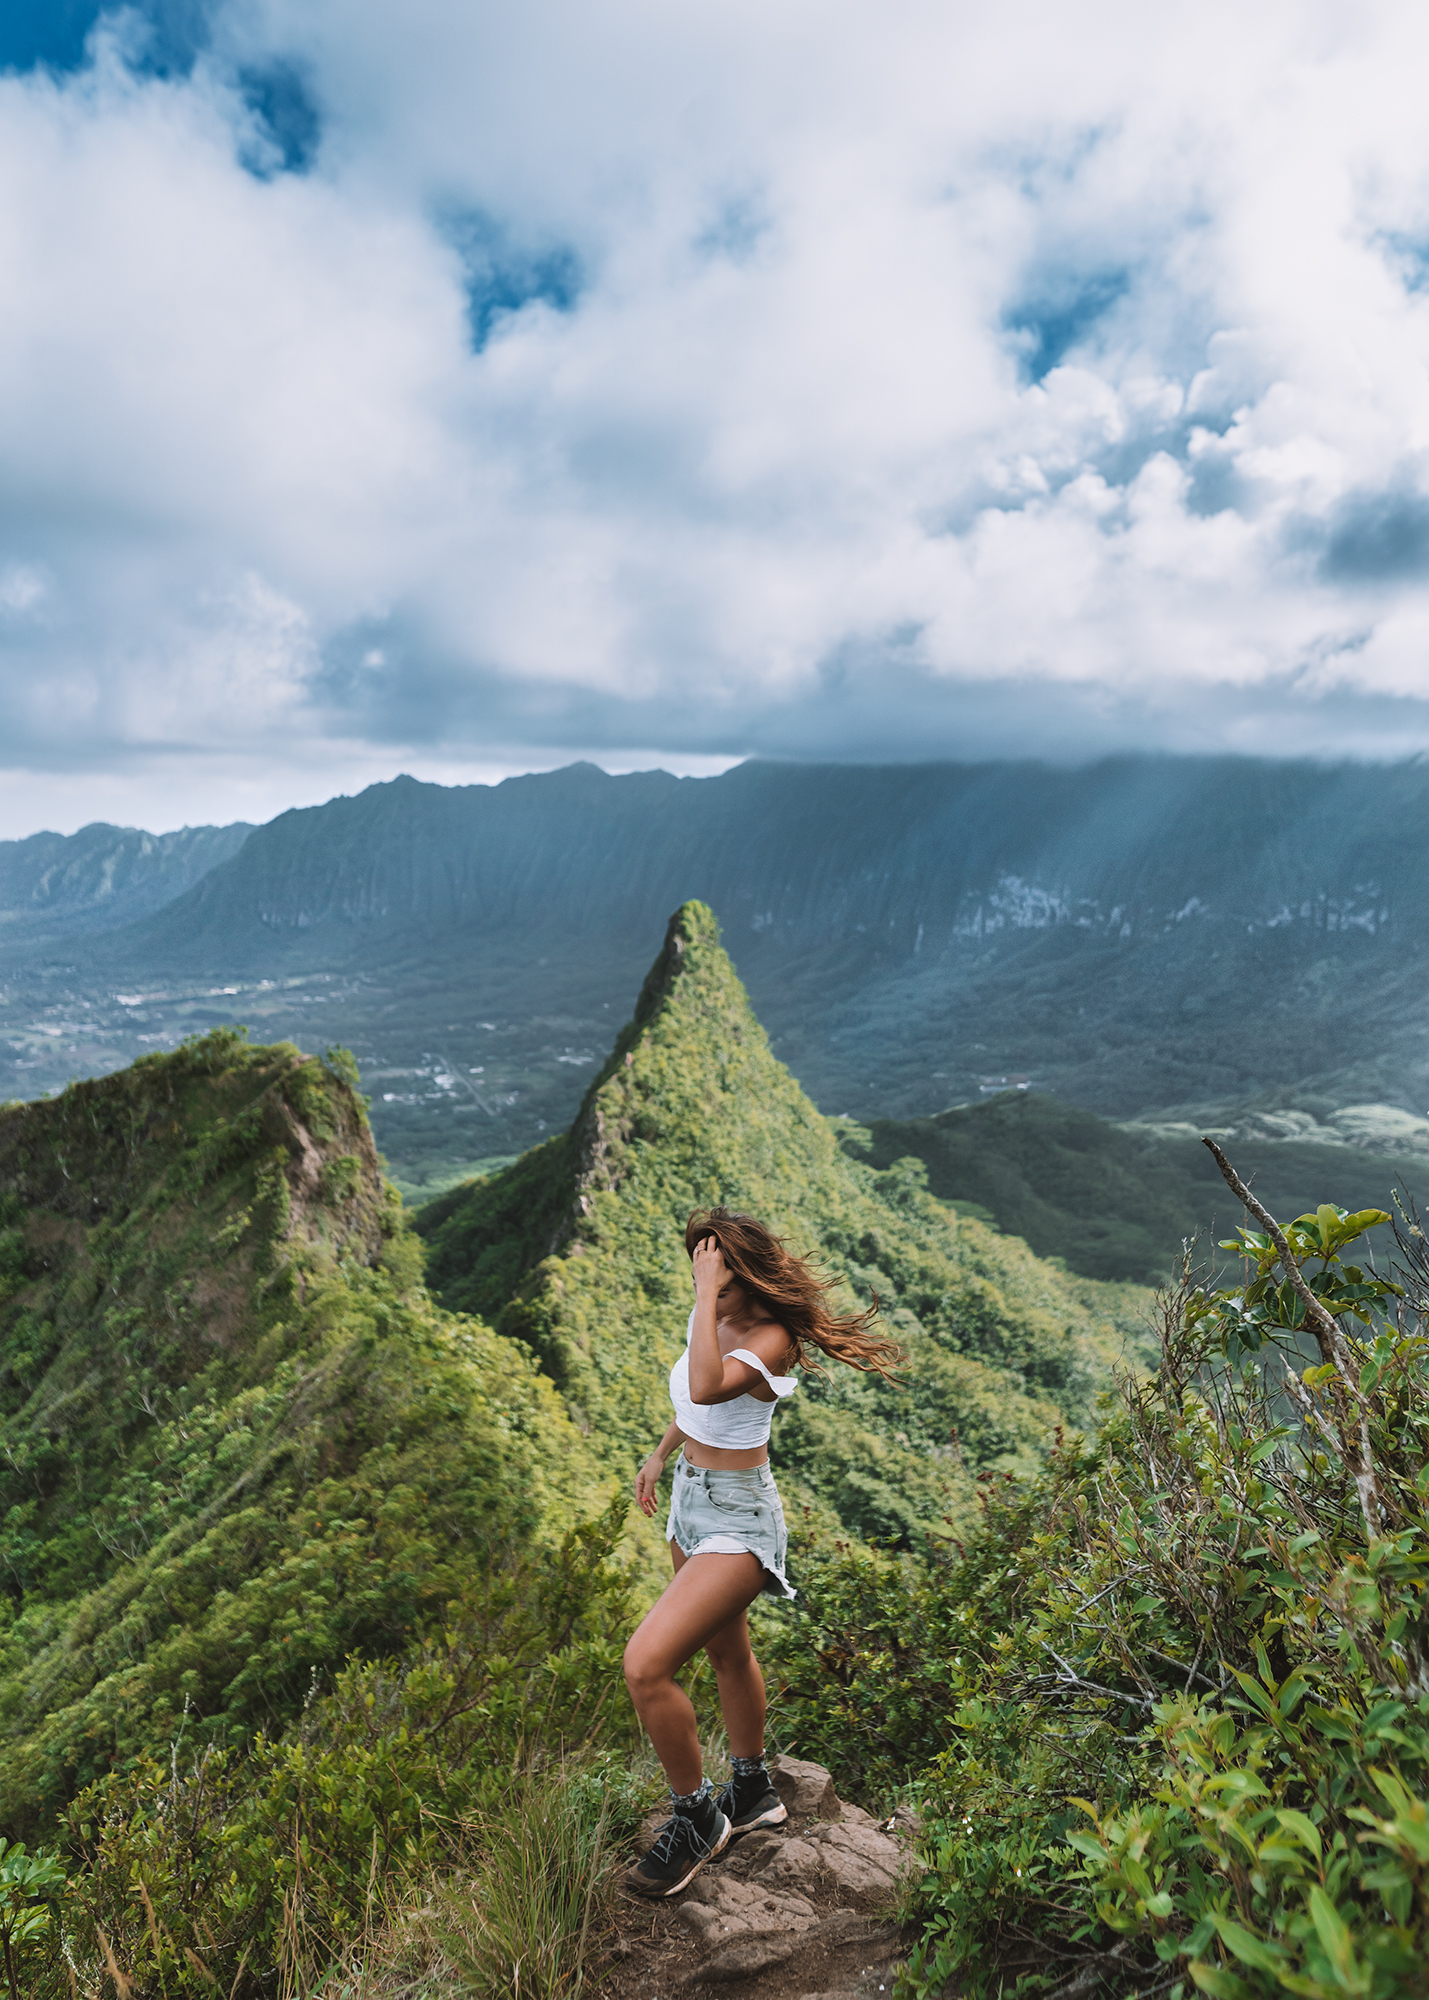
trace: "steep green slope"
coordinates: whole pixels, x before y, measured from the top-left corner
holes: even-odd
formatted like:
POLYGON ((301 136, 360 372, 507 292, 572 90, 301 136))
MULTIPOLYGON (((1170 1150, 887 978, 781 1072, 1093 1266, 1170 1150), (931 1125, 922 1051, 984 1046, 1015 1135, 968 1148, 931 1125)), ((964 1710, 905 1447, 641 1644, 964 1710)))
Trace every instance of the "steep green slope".
MULTIPOLYGON (((1163 1138, 1112 1125, 1093 1114, 1034 1091, 1003 1093, 982 1103, 912 1120, 883 1119, 839 1128, 846 1149, 880 1169, 910 1155, 925 1163, 930 1190, 942 1200, 975 1206, 1003 1232, 1021 1237, 1040 1257, 1060 1257, 1074 1270, 1096 1279, 1162 1283, 1185 1238, 1236 1226, 1242 1218, 1210 1156, 1196 1138, 1163 1138)), ((1382 1155, 1345 1146, 1236 1138, 1237 1165, 1273 1213, 1289 1219, 1329 1200, 1354 1212, 1372 1206, 1388 1208, 1395 1185, 1429 1193, 1429 1171, 1417 1157, 1382 1155)))
POLYGON ((0 1114, 0 1619, 0 1791, 12 1826, 173 1735, 234 1741, 295 1714, 315 1683, 354 1649, 391 1653, 500 1556, 607 1492, 572 1424, 523 1351, 470 1320, 456 1326, 433 1309, 419 1283, 419 1260, 381 1178, 361 1103, 340 1074, 289 1047, 251 1048, 226 1030, 45 1103, 0 1114))
POLYGON ((842 1155, 833 1130, 773 1055, 704 905, 688 902, 676 914, 635 1009, 570 1129, 502 1173, 455 1190, 419 1211, 415 1225, 429 1243, 429 1282, 445 1305, 490 1316, 501 1331, 529 1343, 605 1461, 629 1473, 668 1423, 667 1372, 682 1344, 691 1291, 682 1230, 691 1207, 723 1201, 750 1209, 840 1274, 854 1294, 877 1292, 910 1358, 901 1389, 839 1367, 827 1381, 811 1377, 778 1420, 777 1462, 811 1501, 853 1530, 906 1537, 966 1505, 980 1467, 1032 1468, 1056 1423, 1085 1421, 1122 1340, 1111 1301, 1100 1311, 1082 1288, 977 1222, 953 1218, 929 1196, 914 1162, 879 1173, 842 1155))

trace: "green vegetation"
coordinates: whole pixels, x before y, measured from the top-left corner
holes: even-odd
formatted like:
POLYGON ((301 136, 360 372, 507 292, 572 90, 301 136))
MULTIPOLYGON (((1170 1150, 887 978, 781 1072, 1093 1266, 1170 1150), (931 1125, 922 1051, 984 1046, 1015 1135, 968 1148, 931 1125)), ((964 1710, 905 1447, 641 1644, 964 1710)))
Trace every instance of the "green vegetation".
POLYGON ((401 1171, 389 1171, 388 1182, 398 1191, 407 1207, 417 1207, 433 1201, 443 1194, 476 1178, 488 1177, 514 1164, 520 1155, 504 1154, 477 1159, 444 1160, 440 1158, 426 1159, 410 1170, 410 1177, 401 1171))
POLYGON ((562 2000, 581 1991, 616 1893, 612 1864, 640 1816, 644 1795, 611 1763, 597 1763, 582 1770, 557 1772, 540 1782, 513 1785, 480 1827, 480 1856, 467 1881, 440 1891, 430 1931, 442 1961, 455 1973, 459 1993, 530 1995, 533 2000, 562 2000))
MULTIPOLYGON (((278 1738, 186 1757, 142 1756, 126 1775, 101 1781, 72 1801, 62 1828, 75 1868, 64 1913, 70 1950, 82 1965, 102 1966, 110 1952, 142 1992, 199 1993, 215 1978, 221 1991, 316 1993, 333 1967, 405 1965, 430 1976, 429 1994, 466 1993, 460 1962, 494 1946, 473 1924, 468 1883, 489 1878, 513 1827, 528 1826, 553 1804, 561 1808, 560 1835, 622 1840, 647 1803, 646 1791, 609 1760, 614 1749, 628 1762, 635 1735, 620 1680, 618 1639, 633 1618, 628 1566, 612 1558, 625 1513, 621 1502, 603 1518, 470 1579, 437 1628, 396 1661, 350 1663, 278 1738), (608 1747, 604 1759, 570 1755, 595 1737, 608 1747)), ((550 1922, 553 1884, 529 1882, 523 1904, 518 1879, 505 1883, 508 1921, 550 1922)), ((559 1970, 569 1973, 574 1947, 570 1921, 550 1942, 559 1970)))
MULTIPOLYGON (((489 786, 441 787, 404 778, 243 829, 150 838, 103 828, 0 846, 0 925, 10 950, 0 1008, 0 1097, 34 1094, 228 1019, 248 1022, 259 1040, 342 1041, 359 1055, 378 1142, 400 1180, 431 1195, 449 1167, 525 1150, 566 1125, 624 1013, 667 913, 691 897, 711 906, 776 1052, 825 1113, 908 1119, 975 1098, 987 1078, 1017 1072, 1058 1098, 1118 1119, 1162 1112, 1220 1125, 1230 1104, 1333 1113, 1373 1102, 1422 1115, 1429 1095, 1420 995, 1426 888, 1417 862, 1429 793, 1423 764, 1311 766, 1286 760, 1126 757, 1078 768, 1012 762, 885 767, 748 763, 710 780, 573 767, 489 786)), ((1177 1243, 1155 1245, 1158 1272, 1177 1243)))
MULTIPOLYGON (((980 1214, 1001 1231, 1022 1238, 1040 1258, 1058 1258, 1087 1277, 1164 1284, 1183 1241, 1239 1218, 1241 1210, 1198 1140, 1160 1137, 1111 1124, 1087 1111, 1035 1091, 1008 1091, 976 1104, 910 1120, 874 1119, 866 1128, 841 1121, 841 1141, 852 1154, 882 1169, 909 1155, 924 1162, 931 1192, 963 1213, 980 1214)), ((1276 1214, 1297 1214, 1326 1197, 1354 1212, 1371 1202, 1383 1206, 1398 1183, 1416 1193, 1426 1178, 1424 1161, 1317 1143, 1245 1140, 1236 1142, 1237 1160, 1259 1197, 1276 1214)))
MULTIPOLYGON (((774 1433, 795 1543, 796 1605, 755 1607, 777 1744, 829 1762, 846 1793, 876 1807, 910 1795, 924 1813, 923 1868, 907 1899, 921 1932, 902 2000, 1002 1994, 1429 1997, 1429 1341, 1429 1249, 1407 1229, 1401 1292, 1351 1256, 1380 1216, 1320 1205, 1279 1240, 1266 1224, 1227 1245, 1246 1259, 1237 1286, 1183 1266, 1150 1353, 1133 1331, 1148 1294, 1077 1273, 1123 1254, 1089 1187, 1144 1229, 1164 1187, 1098 1141, 1061 1185, 1064 1271, 930 1193, 927 1163, 819 1113, 771 1052, 705 907, 686 903, 571 1131, 426 1205, 413 1235, 381 1174, 346 1052, 320 1062, 222 1030, 54 1101, 0 1113, 0 1757, 6 1809, 0 1858, 0 1943, 11 1993, 121 2000, 496 1993, 574 1994, 598 1962, 610 1916, 606 1865, 650 1803, 649 1775, 620 1679, 621 1645, 655 1579, 659 1532, 629 1518, 627 1476, 666 1422, 665 1382, 691 1295, 682 1224, 695 1204, 745 1204, 823 1260, 852 1300, 876 1293, 909 1355, 901 1389, 843 1371, 807 1380, 774 1433)), ((1024 1098, 975 1111, 1002 1146, 1077 1154, 1076 1120, 1024 1098)))
POLYGON ((927 1192, 921 1167, 904 1160, 879 1173, 843 1155, 831 1128, 772 1054, 704 906, 687 903, 672 920, 665 947, 570 1132, 545 1143, 505 1172, 451 1192, 419 1211, 414 1223, 427 1242, 429 1284, 448 1308, 481 1314, 534 1353, 605 1461, 629 1476, 668 1423, 667 1373, 682 1344, 691 1288, 682 1230, 691 1208, 723 1200, 759 1214, 865 1298, 876 1292, 909 1358, 899 1387, 840 1368, 806 1383, 780 1419, 775 1443, 787 1497, 825 1525, 913 1544, 970 1508, 976 1472, 989 1466, 1031 1473, 1058 1423, 1086 1423, 1127 1337, 1128 1300, 1067 1279, 977 1222, 952 1218, 927 1192))
POLYGON ((396 1651, 499 1555, 526 1546, 548 1518, 607 1493, 580 1437, 525 1355, 480 1326, 436 1313, 420 1287, 420 1258, 380 1177, 362 1111, 347 1081, 291 1048, 253 1049, 221 1030, 177 1052, 0 1118, 5 1277, 0 1316, 0 1562, 9 1591, 0 1610, 0 1783, 13 1827, 38 1826, 85 1784, 182 1734, 191 1745, 235 1743, 284 1724, 351 1651, 396 1651))
POLYGON ((45 1937, 50 1925, 50 1909, 39 1898, 63 1885, 63 1871, 54 1855, 28 1853, 23 1842, 9 1843, 0 1837, 0 1941, 9 2000, 22 2000, 17 1967, 45 1937))
POLYGON ((1350 1216, 1325 1204, 1286 1233, 1283 1255, 1267 1232, 1244 1232, 1245 1282, 1217 1292, 1189 1269, 1166 1299, 1161 1366, 1155 1381, 1128 1382, 1096 1437, 1062 1444, 1034 1484, 990 1483, 978 1526, 961 1547, 924 1561, 856 1547, 824 1555, 794 1622, 766 1635, 786 1682, 781 1724, 806 1751, 859 1774, 873 1793, 909 1781, 924 1810, 924 1873, 908 1900, 925 1933, 900 1989, 907 2000, 957 1987, 974 2000, 1006 1993, 1206 1994, 1236 2000, 1292 1994, 1406 2000, 1429 1991, 1429 1348, 1420 1329, 1429 1306, 1429 1260, 1417 1225, 1407 1237, 1406 1297, 1345 1257, 1380 1212, 1350 1216))

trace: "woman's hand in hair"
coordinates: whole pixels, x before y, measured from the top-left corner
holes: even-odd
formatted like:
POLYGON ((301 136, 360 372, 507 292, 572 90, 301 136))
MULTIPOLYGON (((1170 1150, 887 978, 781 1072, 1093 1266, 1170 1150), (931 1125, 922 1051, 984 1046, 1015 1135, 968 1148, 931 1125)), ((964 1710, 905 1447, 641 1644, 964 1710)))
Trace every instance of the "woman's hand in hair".
POLYGON ((692 1257, 693 1278, 697 1298, 704 1296, 706 1292, 717 1297, 721 1289, 728 1281, 730 1275, 717 1239, 713 1235, 702 1238, 695 1246, 692 1257))

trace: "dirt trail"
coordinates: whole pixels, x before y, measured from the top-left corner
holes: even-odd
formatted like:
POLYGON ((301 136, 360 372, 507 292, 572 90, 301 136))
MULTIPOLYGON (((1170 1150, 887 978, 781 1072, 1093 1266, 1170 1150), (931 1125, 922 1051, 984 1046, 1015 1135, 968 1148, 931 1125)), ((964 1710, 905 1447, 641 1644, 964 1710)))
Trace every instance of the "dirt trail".
POLYGON ((890 1915, 899 1878, 911 1864, 911 1818, 883 1821, 838 1800, 829 1771, 815 1764, 781 1756, 770 1761, 771 1777, 790 1815, 786 1825, 744 1836, 703 1869, 683 1895, 654 1905, 632 1895, 622 1896, 617 1915, 616 1963, 602 1987, 615 2000, 697 2000, 701 1994, 745 2000, 757 1991, 761 2000, 878 2000, 891 1994, 905 1939, 890 1915))

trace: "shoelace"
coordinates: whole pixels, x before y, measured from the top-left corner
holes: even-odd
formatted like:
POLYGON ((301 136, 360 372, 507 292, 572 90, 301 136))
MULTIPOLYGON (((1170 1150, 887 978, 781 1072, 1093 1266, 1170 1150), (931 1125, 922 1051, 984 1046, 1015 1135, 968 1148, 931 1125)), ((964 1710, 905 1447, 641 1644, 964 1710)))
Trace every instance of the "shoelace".
POLYGON ((688 1829, 691 1839, 705 1853, 709 1852, 713 1844, 712 1840, 700 1835, 692 1820, 675 1814, 657 1830, 656 1838, 650 1850, 651 1856, 663 1862, 671 1858, 678 1829, 682 1825, 688 1829))

